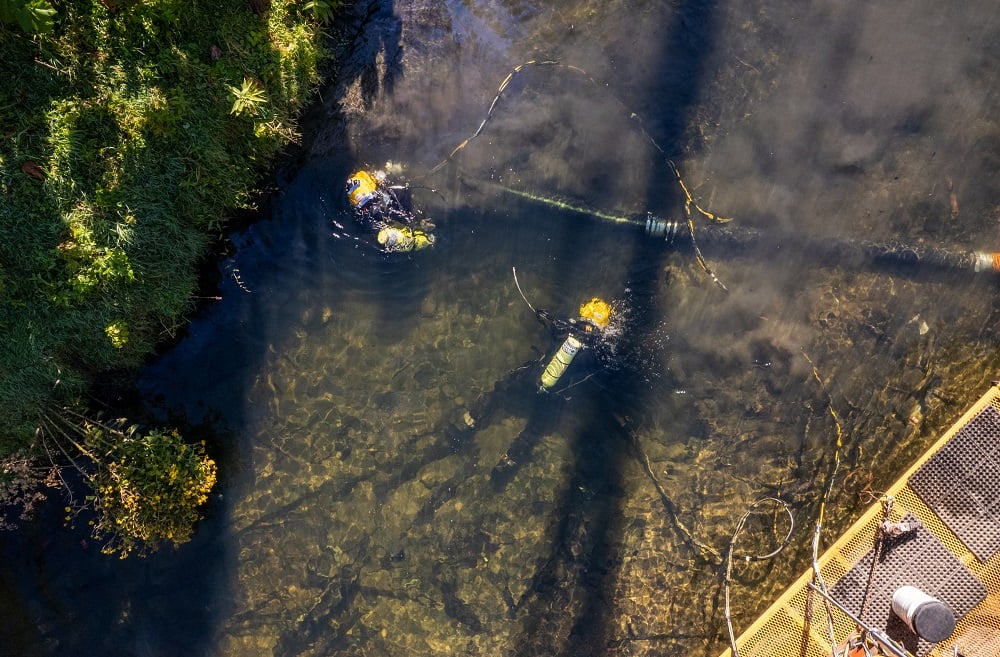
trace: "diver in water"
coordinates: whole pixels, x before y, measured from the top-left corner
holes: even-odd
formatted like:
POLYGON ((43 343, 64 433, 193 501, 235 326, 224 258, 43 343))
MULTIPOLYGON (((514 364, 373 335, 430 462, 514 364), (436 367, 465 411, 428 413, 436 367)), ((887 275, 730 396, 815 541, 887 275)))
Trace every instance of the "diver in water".
MULTIPOLYGON (((452 440, 463 443, 470 434, 486 425, 496 411, 511 394, 522 394, 526 390, 535 389, 538 393, 533 401, 526 426, 513 441, 491 472, 490 478, 495 487, 501 488, 514 476, 519 468, 529 457, 536 443, 545 435, 551 432, 558 422, 558 409, 553 408, 551 398, 588 379, 594 372, 561 387, 557 385, 569 378, 568 371, 581 352, 590 352, 598 356, 608 344, 607 340, 613 332, 609 329, 614 312, 610 304, 596 297, 579 307, 578 318, 554 318, 548 311, 532 308, 537 318, 549 329, 559 346, 547 362, 543 360, 529 361, 511 372, 475 401, 463 416, 464 427, 458 428, 452 440)), ((576 361, 574 369, 585 369, 576 361)))
POLYGON ((381 248, 387 252, 404 252, 420 250, 434 244, 434 236, 429 232, 435 227, 428 220, 419 218, 412 208, 409 187, 389 184, 385 171, 370 172, 362 169, 350 175, 346 184, 347 197, 356 218, 363 226, 376 232, 376 238, 381 248))

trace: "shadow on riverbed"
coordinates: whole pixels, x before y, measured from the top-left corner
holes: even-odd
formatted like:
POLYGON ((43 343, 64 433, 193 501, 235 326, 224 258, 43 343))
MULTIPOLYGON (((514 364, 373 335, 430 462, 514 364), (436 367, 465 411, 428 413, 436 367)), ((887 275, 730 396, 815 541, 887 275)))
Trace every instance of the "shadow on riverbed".
MULTIPOLYGON (((568 656, 605 655, 613 651, 608 643, 615 634, 610 628, 616 612, 607 602, 617 577, 615 552, 624 528, 620 525, 623 489, 622 474, 623 462, 632 453, 629 429, 619 418, 627 418, 646 402, 649 392, 639 372, 623 372, 603 386, 589 389, 588 394, 605 398, 593 404, 583 404, 577 407, 603 409, 584 424, 588 430, 573 437, 574 469, 566 484, 558 531, 548 569, 538 579, 542 583, 561 567, 575 573, 577 591, 585 596, 580 612, 573 621, 569 645, 548 647, 556 653, 568 656)), ((653 31, 661 41, 661 50, 646 56, 658 65, 646 98, 640 100, 640 106, 660 108, 646 128, 669 157, 676 158, 684 150, 692 109, 698 103, 708 60, 712 57, 716 33, 715 4, 692 1, 674 4, 669 23, 653 31)), ((663 244, 636 232, 630 243, 623 241, 615 248, 631 255, 623 288, 631 291, 630 321, 626 341, 638 346, 650 342, 664 312, 654 307, 658 286, 667 284, 661 275, 668 253, 663 244)), ((655 173, 649 179, 646 198, 677 207, 684 201, 673 181, 673 174, 664 158, 654 153, 655 173)), ((539 634, 530 639, 521 654, 535 654, 537 644, 546 640, 539 620, 539 634)), ((525 610, 528 617, 544 615, 543 609, 558 610, 562 607, 548 599, 537 611, 525 610)), ((572 266, 561 269, 569 282, 576 274, 572 266)), ((720 294, 719 289, 705 288, 705 294, 720 294)), ((537 593, 542 600, 547 595, 543 589, 537 593)), ((674 510, 667 508, 663 512, 669 516, 674 510)))
POLYGON ((37 519, 16 532, 5 532, 0 553, 5 567, 3 611, 0 632, 4 640, 0 655, 15 657, 47 657, 53 655, 103 655, 109 657, 134 657, 138 655, 207 655, 219 620, 228 613, 227 594, 234 559, 221 528, 226 522, 225 502, 217 495, 209 506, 207 519, 200 524, 193 540, 177 550, 166 548, 145 558, 131 557, 124 561, 101 554, 100 545, 88 536, 86 516, 77 517, 74 528, 52 531, 63 524, 62 502, 57 492, 43 507, 37 519))

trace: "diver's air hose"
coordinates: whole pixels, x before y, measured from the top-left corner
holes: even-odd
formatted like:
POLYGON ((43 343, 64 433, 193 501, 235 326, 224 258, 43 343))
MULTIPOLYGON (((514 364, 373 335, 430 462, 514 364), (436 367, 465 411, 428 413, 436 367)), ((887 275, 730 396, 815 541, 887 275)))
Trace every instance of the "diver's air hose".
POLYGON ((981 251, 959 251, 930 246, 906 244, 895 240, 880 241, 839 238, 810 239, 800 235, 761 230, 750 227, 730 225, 705 226, 699 233, 699 240, 718 249, 728 248, 737 252, 753 249, 789 253, 804 253, 816 261, 848 267, 856 267, 868 263, 966 271, 976 273, 1000 273, 1000 254, 981 251))

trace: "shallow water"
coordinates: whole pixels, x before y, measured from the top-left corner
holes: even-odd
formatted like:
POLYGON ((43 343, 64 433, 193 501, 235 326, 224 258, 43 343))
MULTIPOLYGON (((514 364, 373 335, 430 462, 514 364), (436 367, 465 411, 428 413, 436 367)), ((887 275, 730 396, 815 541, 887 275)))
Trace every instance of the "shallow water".
MULTIPOLYGON (((790 502, 797 524, 792 543, 778 558, 735 571, 734 624, 744 628, 809 562, 809 540, 826 481, 835 475, 825 534, 828 542, 996 377, 997 279, 961 272, 872 262, 848 249, 828 253, 831 242, 871 240, 964 251, 997 249, 997 3, 966 2, 960 15, 938 2, 751 3, 562 2, 553 7, 521 2, 375 3, 359 11, 349 66, 308 119, 302 164, 287 173, 262 220, 232 237, 233 251, 221 264, 221 300, 202 311, 181 343, 145 370, 141 387, 151 411, 215 439, 223 483, 193 543, 137 562, 107 561, 76 532, 29 531, 7 541, 10 610, 3 631, 22 654, 189 655, 716 655, 729 645, 721 606, 721 558, 740 514, 761 495, 777 495, 790 502), (383 257, 345 213, 341 184, 355 165, 403 165, 418 206, 437 223, 437 246, 412 256, 383 257), (617 302, 624 330, 611 361, 580 357, 560 394, 538 395, 534 376, 558 343, 535 319, 514 284, 514 267, 527 302, 566 318, 593 295, 617 302), (767 238, 736 250, 695 213, 701 252, 728 292, 716 285, 684 244, 672 248, 640 231, 501 192, 500 185, 621 216, 684 219, 683 197, 664 158, 638 129, 641 121, 703 207, 733 218, 732 230, 759 229, 767 238), (487 127, 438 174, 427 173, 478 126, 507 72, 526 60, 551 58, 586 70, 531 65, 514 76, 487 127), (462 430, 464 412, 499 383, 494 411, 475 431, 462 430), (842 463, 835 473, 833 408, 843 431, 842 463), (517 465, 497 470, 505 452, 517 465)), ((737 549, 764 553, 787 528, 779 511, 756 517, 737 549)))

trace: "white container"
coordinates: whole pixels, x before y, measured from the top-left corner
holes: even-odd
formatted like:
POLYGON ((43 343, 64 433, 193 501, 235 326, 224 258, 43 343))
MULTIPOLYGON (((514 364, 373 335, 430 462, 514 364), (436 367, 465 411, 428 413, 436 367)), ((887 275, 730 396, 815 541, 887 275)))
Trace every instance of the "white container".
POLYGON ((913 586, 902 586, 895 591, 892 598, 892 610, 917 635, 927 641, 934 643, 943 641, 950 637, 955 628, 956 620, 953 612, 947 605, 913 586))

